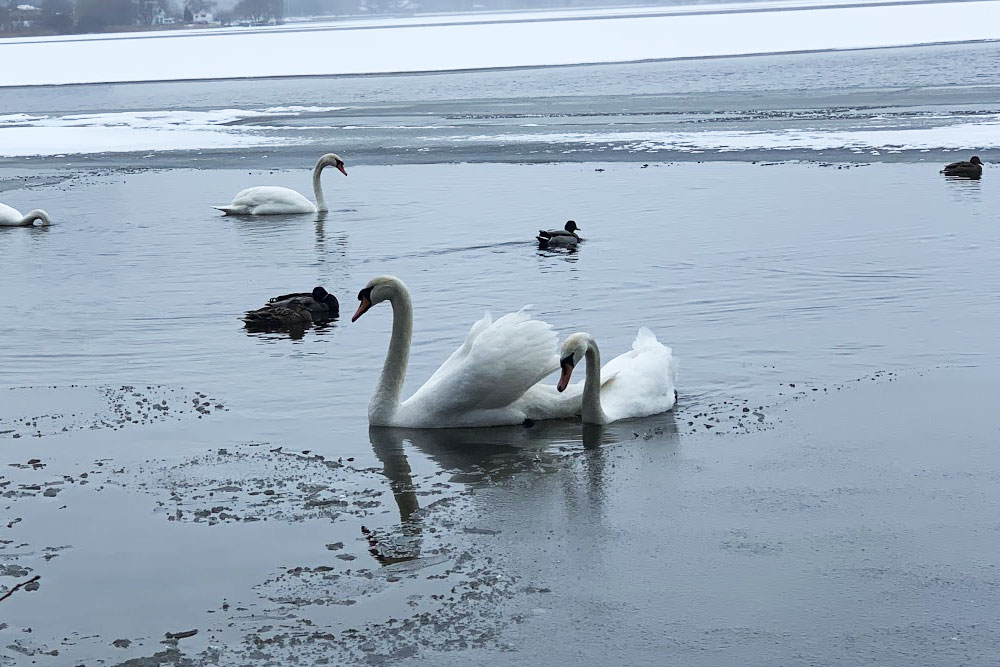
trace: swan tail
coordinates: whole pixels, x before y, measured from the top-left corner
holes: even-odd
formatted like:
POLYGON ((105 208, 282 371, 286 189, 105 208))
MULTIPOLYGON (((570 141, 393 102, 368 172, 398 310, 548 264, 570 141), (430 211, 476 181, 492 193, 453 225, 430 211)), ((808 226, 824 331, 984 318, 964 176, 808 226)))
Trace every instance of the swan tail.
POLYGON ((241 211, 239 207, 229 206, 211 206, 215 209, 221 211, 225 215, 232 215, 240 213, 241 211))
POLYGON ((642 325, 639 329, 632 345, 632 349, 638 351, 651 345, 660 345, 656 335, 648 328, 642 325))
POLYGON ((669 394, 676 394, 675 386, 677 379, 677 363, 670 347, 659 342, 651 330, 644 326, 639 328, 637 335, 632 347, 633 351, 637 354, 641 354, 646 364, 655 364, 669 383, 669 394))

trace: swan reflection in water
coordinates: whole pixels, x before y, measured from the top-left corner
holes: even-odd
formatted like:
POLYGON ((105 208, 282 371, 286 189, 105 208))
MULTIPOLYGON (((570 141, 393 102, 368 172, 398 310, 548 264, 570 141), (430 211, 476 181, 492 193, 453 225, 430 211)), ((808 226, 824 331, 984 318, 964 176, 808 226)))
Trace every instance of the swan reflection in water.
POLYGON ((369 551, 379 564, 388 565, 420 558, 422 535, 420 496, 426 496, 415 480, 406 452, 407 446, 412 446, 443 470, 453 473, 448 481, 460 484, 494 484, 518 474, 538 474, 538 466, 544 466, 549 470, 567 452, 583 450, 581 461, 586 482, 585 492, 591 511, 600 512, 604 490, 606 445, 620 444, 628 446, 639 441, 656 439, 658 445, 675 446, 678 435, 673 413, 667 413, 654 419, 619 422, 606 426, 559 420, 540 422, 532 426, 454 429, 416 429, 369 426, 369 436, 375 455, 383 465, 383 473, 388 479, 399 514, 400 528, 398 535, 376 535, 366 528, 362 529, 369 543, 369 551))

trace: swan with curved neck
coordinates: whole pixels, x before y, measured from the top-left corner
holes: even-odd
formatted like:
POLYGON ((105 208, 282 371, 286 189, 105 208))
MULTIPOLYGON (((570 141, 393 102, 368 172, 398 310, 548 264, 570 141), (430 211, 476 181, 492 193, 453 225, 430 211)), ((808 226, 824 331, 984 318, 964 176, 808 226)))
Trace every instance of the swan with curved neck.
POLYGON ((527 394, 540 380, 558 367, 558 360, 554 353, 556 337, 549 324, 530 318, 523 310, 506 315, 494 321, 489 313, 472 326, 464 342, 411 397, 401 402, 400 397, 408 365, 412 335, 413 306, 409 291, 399 278, 382 276, 370 281, 358 294, 359 306, 351 321, 356 321, 374 305, 389 301, 393 314, 392 333, 388 350, 378 382, 369 405, 370 425, 424 428, 478 427, 521 424, 527 419, 537 418, 537 412, 546 406, 537 406, 532 394, 527 394))
POLYGON ((312 180, 316 204, 312 203, 304 196, 292 189, 276 186, 257 186, 243 190, 237 194, 229 205, 213 207, 228 215, 274 215, 324 212, 328 210, 322 188, 321 179, 322 171, 328 166, 334 166, 346 176, 347 172, 343 160, 333 152, 322 156, 313 169, 312 180))
POLYGON ((641 327, 635 339, 631 350, 613 359, 602 369, 600 363, 600 351, 593 337, 586 333, 575 333, 568 337, 563 345, 560 362, 561 374, 557 387, 559 393, 566 390, 575 367, 583 357, 586 361, 586 372, 580 410, 582 421, 589 424, 607 424, 624 419, 648 416, 668 411, 675 405, 677 397, 675 386, 676 366, 670 349, 660 343, 649 329, 641 327))
POLYGON ((51 224, 51 220, 46 212, 40 209, 34 209, 23 215, 16 209, 7 205, 0 203, 0 226, 6 226, 10 227, 19 226, 34 226, 35 221, 40 221, 42 226, 47 226, 51 224))

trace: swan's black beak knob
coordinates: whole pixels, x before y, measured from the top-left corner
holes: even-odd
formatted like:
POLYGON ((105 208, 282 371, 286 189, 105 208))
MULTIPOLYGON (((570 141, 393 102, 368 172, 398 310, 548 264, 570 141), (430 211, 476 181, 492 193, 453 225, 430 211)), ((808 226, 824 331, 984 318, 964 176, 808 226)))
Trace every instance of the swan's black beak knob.
POLYGON ((557 390, 562 393, 567 387, 570 381, 572 373, 574 369, 574 361, 572 355, 569 355, 560 361, 561 371, 561 375, 557 385, 557 390))

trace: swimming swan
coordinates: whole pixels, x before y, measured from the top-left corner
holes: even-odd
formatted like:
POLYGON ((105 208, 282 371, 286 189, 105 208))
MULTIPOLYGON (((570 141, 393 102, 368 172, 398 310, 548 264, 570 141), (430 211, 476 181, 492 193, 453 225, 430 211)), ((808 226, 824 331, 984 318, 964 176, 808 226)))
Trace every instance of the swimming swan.
POLYGON ((351 321, 357 320, 374 305, 388 300, 392 307, 393 323, 390 344, 377 387, 371 399, 368 412, 370 425, 421 428, 479 427, 522 424, 527 419, 543 418, 536 410, 554 411, 552 406, 536 405, 527 392, 544 377, 559 367, 555 353, 556 335, 549 324, 531 318, 523 310, 508 314, 494 321, 489 313, 472 326, 465 341, 411 397, 400 403, 400 395, 407 369, 412 335, 412 303, 408 289, 399 279, 391 276, 380 276, 371 280, 358 294, 360 304, 351 321))
POLYGON ((323 193, 320 176, 325 167, 334 166, 346 176, 347 174, 343 161, 337 154, 329 153, 320 158, 313 170, 313 187, 316 200, 315 205, 299 193, 288 188, 277 186, 259 186, 246 189, 238 193, 229 205, 213 207, 228 215, 271 215, 312 213, 328 210, 323 193))
POLYGON ((9 227, 18 226, 34 226, 34 221, 40 220, 43 226, 51 225, 51 221, 48 215, 44 210, 38 209, 32 210, 26 215, 22 216, 20 212, 16 209, 0 202, 0 226, 5 226, 9 227))
POLYGON ((563 345, 560 364, 562 371, 557 387, 560 392, 566 390, 574 368, 581 358, 586 356, 586 376, 583 389, 581 409, 582 422, 590 424, 607 424, 624 419, 648 416, 668 411, 675 405, 677 398, 675 386, 676 370, 671 349, 659 343, 654 334, 647 327, 640 327, 631 350, 613 359, 601 370, 600 355, 596 342, 589 333, 575 333, 568 337, 563 345))

